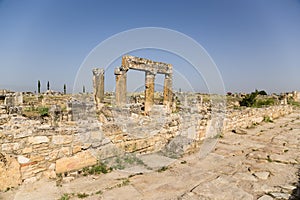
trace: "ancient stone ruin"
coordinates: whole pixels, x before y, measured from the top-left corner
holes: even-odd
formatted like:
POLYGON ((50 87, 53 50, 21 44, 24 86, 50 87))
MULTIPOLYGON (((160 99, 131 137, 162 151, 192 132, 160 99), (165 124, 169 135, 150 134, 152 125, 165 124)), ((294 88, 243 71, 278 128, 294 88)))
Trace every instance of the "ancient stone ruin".
MULTIPOLYGON (((158 153, 169 158, 179 157, 187 153, 195 152, 202 145, 204 140, 208 138, 207 131, 214 126, 211 95, 187 92, 176 92, 172 90, 172 65, 131 56, 124 56, 120 67, 116 68, 114 72, 116 79, 116 93, 104 91, 104 69, 93 69, 93 76, 94 94, 75 94, 71 97, 67 95, 33 95, 21 97, 17 94, 0 94, 1 105, 7 106, 12 98, 12 104, 20 107, 23 114, 4 112, 0 117, 0 191, 17 186, 22 183, 30 183, 43 177, 55 179, 59 176, 77 176, 82 168, 91 166, 106 160, 121 157, 126 154, 143 155, 158 153), (136 94, 128 96, 126 85, 127 73, 129 69, 137 70, 145 72, 144 113, 135 110, 136 102, 129 99, 136 94), (156 74, 165 74, 163 94, 159 94, 159 100, 164 105, 159 105, 155 101, 154 83, 156 74), (24 115, 24 111, 30 112, 40 112, 39 108, 49 108, 47 115, 39 118, 35 118, 24 115), (108 103, 114 98, 116 105, 108 103)), ((242 108, 236 109, 227 106, 225 119, 222 127, 223 131, 245 129, 262 122, 266 119, 273 119, 289 113, 293 110, 291 106, 285 105, 279 105, 270 107, 256 108, 242 108)))
POLYGON ((96 68, 94 69, 93 70, 93 80, 94 96, 94 100, 97 107, 98 109, 99 104, 102 103, 102 102, 104 98, 104 69, 96 68))
MULTIPOLYGON (((116 77, 116 90, 115 92, 116 104, 119 108, 123 106, 127 103, 126 101, 127 85, 126 87, 127 79, 127 72, 129 69, 141 71, 145 72, 145 114, 149 114, 154 103, 154 92, 155 74, 165 74, 164 89, 164 95, 163 104, 170 110, 172 103, 172 86, 173 68, 171 64, 164 63, 160 62, 156 62, 146 59, 127 55, 122 57, 122 66, 115 68, 114 72, 116 77)), ((94 86, 95 92, 94 92, 96 104, 97 106, 103 100, 104 96, 104 69, 93 69, 94 79, 94 86)))

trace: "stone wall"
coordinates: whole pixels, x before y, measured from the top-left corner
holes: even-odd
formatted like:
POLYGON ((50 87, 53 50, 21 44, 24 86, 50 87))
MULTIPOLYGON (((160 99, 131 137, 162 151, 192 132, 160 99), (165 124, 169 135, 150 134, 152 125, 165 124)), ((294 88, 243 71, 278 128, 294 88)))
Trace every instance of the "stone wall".
MULTIPOLYGON (((0 132, 0 191, 10 187, 15 187, 22 183, 26 183, 34 181, 42 177, 52 178, 56 178, 57 174, 71 171, 75 171, 87 166, 95 165, 98 160, 104 159, 115 156, 121 152, 127 152, 146 153, 166 150, 167 147, 179 141, 184 145, 177 145, 176 150, 181 154, 198 146, 205 137, 208 124, 211 124, 211 113, 205 109, 195 110, 192 109, 184 114, 179 112, 168 115, 161 114, 163 107, 153 107, 152 114, 153 118, 130 113, 126 116, 121 116, 114 112, 114 116, 120 116, 116 120, 103 123, 91 118, 81 119, 76 122, 61 122, 55 127, 37 120, 30 120, 18 115, 1 115, 0 132), (139 129, 142 127, 147 127, 147 129, 139 129), (127 124, 124 127, 125 120, 127 124)), ((275 106, 266 108, 250 108, 239 110, 228 110, 226 116, 224 130, 232 130, 240 127, 245 129, 263 121, 266 116, 274 119, 291 112, 292 108, 288 106, 275 106)))
POLYGON ((270 120, 272 120, 280 117, 290 113, 293 111, 293 107, 286 105, 282 105, 284 106, 274 106, 262 108, 246 108, 242 110, 228 110, 227 113, 224 124, 224 128, 226 132, 227 131, 233 130, 237 128, 248 128, 260 123, 266 118, 270 118, 270 120))

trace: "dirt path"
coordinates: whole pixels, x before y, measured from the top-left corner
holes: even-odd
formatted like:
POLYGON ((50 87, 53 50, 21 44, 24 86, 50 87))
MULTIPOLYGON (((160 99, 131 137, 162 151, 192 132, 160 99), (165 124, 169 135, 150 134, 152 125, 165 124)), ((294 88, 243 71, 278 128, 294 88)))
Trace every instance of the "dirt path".
POLYGON ((291 193, 296 194, 296 186, 298 181, 297 172, 300 162, 300 112, 297 111, 272 123, 266 123, 240 133, 242 134, 229 132, 225 133, 223 138, 220 139, 214 151, 203 159, 199 160, 199 154, 195 154, 188 156, 176 161, 164 171, 145 173, 140 175, 122 171, 115 171, 108 174, 97 176, 82 177, 68 183, 64 183, 61 187, 57 187, 54 181, 42 180, 33 184, 22 186, 16 190, 10 191, 0 194, 0 199, 59 199, 67 192, 72 199, 79 199, 78 193, 90 195, 85 199, 160 199, 182 199, 186 200, 199 199, 246 199, 258 199, 262 200, 283 199, 292 199, 291 193))

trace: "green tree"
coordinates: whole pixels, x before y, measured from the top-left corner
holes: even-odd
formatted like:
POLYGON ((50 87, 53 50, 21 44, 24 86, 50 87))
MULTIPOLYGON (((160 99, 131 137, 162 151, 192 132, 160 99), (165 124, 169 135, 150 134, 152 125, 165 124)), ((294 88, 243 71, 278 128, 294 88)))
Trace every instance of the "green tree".
POLYGON ((260 95, 267 95, 267 93, 263 90, 262 90, 257 93, 260 95))
POLYGON ((66 94, 66 84, 64 84, 64 89, 63 87, 64 91, 65 96, 66 94))
POLYGON ((50 84, 48 80, 47 85, 47 90, 50 90, 50 84))
POLYGON ((41 91, 40 90, 41 84, 39 79, 38 82, 38 93, 39 95, 41 91))
POLYGON ((83 93, 85 93, 86 92, 85 87, 84 85, 83 87, 83 93))
POLYGON ((256 98, 258 94, 258 92, 256 89, 255 92, 250 93, 252 94, 248 94, 239 102, 240 104, 240 106, 244 106, 249 107, 253 106, 256 102, 256 98))

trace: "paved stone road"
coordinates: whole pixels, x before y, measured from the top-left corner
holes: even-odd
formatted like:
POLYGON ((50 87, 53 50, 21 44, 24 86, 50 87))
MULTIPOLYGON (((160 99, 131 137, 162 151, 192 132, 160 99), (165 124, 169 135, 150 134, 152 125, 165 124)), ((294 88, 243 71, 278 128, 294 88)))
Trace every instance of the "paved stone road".
MULTIPOLYGON (((60 199, 64 193, 74 193, 71 199, 77 199, 76 194, 81 193, 85 193, 90 195, 84 199, 110 199, 114 200, 119 199, 172 199, 193 200, 204 199, 202 200, 215 199, 246 200, 257 199, 261 200, 284 199, 292 199, 291 192, 297 193, 296 185, 299 180, 297 176, 297 172, 300 162, 300 114, 298 110, 292 114, 277 120, 273 123, 266 123, 245 131, 237 131, 237 133, 228 132, 219 141, 214 151, 203 159, 199 160, 199 154, 194 154, 173 162, 166 171, 145 173, 141 175, 123 171, 114 171, 108 174, 97 176, 92 176, 79 178, 69 183, 62 184, 62 187, 56 187, 54 182, 42 180, 33 184, 21 186, 19 189, 0 194, 0 199, 60 199)), ((135 171, 145 171, 145 169, 137 167, 135 171)))

